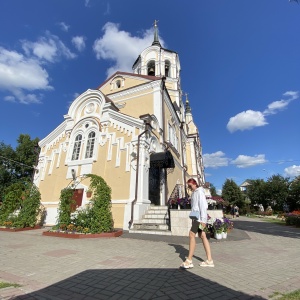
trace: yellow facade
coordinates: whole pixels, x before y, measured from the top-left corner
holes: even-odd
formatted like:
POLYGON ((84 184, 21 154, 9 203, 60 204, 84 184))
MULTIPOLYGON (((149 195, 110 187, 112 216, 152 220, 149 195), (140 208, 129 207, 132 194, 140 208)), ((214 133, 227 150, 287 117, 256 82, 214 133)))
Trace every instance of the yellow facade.
POLYGON ((39 160, 39 173, 34 179, 41 192, 42 202, 47 209, 47 224, 55 223, 59 198, 61 191, 75 180, 77 189, 83 190, 82 206, 88 205, 89 201, 85 192, 88 188, 90 181, 83 176, 90 173, 102 176, 112 190, 112 211, 115 227, 125 229, 130 219, 138 220, 150 205, 167 205, 171 193, 181 186, 184 191, 185 181, 191 176, 199 178, 204 175, 198 173, 203 169, 197 165, 195 174, 195 164, 199 163, 199 150, 192 148, 196 139, 189 134, 189 130, 197 134, 197 129, 193 123, 191 115, 186 114, 179 85, 180 64, 177 53, 163 49, 163 61, 160 61, 160 44, 156 42, 142 52, 141 57, 134 65, 133 73, 117 72, 109 78, 95 90, 89 89, 75 99, 64 118, 62 123, 40 142, 41 152, 39 160), (131 214, 132 203, 136 206, 135 210, 136 216, 131 214), (170 69, 166 70, 166 62, 170 63, 170 69), (163 74, 157 74, 158 70, 163 70, 163 74), (159 63, 163 63, 161 67, 157 67, 159 63), (186 119, 192 124, 188 126, 186 119), (157 156, 160 160, 156 161, 157 156))

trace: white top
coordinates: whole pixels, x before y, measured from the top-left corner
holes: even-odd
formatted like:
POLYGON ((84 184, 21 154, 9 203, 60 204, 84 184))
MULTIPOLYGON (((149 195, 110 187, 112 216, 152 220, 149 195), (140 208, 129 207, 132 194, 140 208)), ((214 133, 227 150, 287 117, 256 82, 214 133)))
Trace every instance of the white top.
POLYGON ((199 187, 192 193, 191 198, 191 210, 194 211, 199 211, 200 215, 200 219, 199 217, 198 222, 207 223, 207 211, 208 205, 205 194, 204 189, 201 187, 199 187))

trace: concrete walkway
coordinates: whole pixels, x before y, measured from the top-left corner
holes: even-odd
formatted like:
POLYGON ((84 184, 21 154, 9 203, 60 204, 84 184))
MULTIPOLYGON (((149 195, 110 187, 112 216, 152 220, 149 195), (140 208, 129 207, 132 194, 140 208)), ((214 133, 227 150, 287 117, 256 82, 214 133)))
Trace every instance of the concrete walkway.
POLYGON ((188 251, 188 238, 129 234, 125 233, 122 237, 107 239, 92 239, 76 240, 42 236, 41 232, 46 229, 18 232, 0 232, 0 280, 21 284, 21 288, 12 288, 0 289, 0 299, 139 299, 267 299, 275 292, 284 292, 296 290, 300 287, 300 229, 282 226, 243 217, 234 220, 234 228, 227 240, 217 241, 211 238, 211 246, 216 268, 201 268, 197 264, 206 257, 202 245, 198 242, 194 260, 194 269, 182 270, 178 268, 188 251))

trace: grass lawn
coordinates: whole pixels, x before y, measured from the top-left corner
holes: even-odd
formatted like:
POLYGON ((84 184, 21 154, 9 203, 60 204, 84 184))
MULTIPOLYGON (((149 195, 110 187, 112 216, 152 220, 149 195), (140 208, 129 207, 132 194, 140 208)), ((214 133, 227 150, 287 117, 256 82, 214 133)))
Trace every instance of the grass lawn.
POLYGON ((282 220, 278 219, 265 218, 261 218, 262 220, 267 222, 274 223, 281 225, 282 225, 286 226, 286 222, 282 220))
POLYGON ((12 283, 2 282, 0 280, 0 289, 10 287, 19 287, 22 285, 12 283))
POLYGON ((282 294, 278 292, 277 292, 270 296, 270 298, 277 297, 274 299, 279 300, 299 300, 300 298, 300 290, 295 290, 297 291, 289 292, 291 293, 282 294), (281 295, 280 296, 280 297, 277 296, 281 295))

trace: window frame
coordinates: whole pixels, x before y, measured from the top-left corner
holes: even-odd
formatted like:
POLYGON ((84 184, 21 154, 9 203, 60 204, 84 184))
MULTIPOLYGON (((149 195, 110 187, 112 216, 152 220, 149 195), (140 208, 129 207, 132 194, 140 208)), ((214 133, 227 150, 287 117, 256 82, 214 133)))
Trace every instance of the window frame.
POLYGON ((75 137, 74 142, 71 158, 71 161, 76 161, 80 160, 80 156, 82 145, 83 137, 82 133, 78 133, 75 137), (74 155, 76 155, 76 158, 74 158, 74 155), (77 138, 80 136, 80 139, 77 138))
POLYGON ((92 159, 94 155, 95 146, 96 138, 96 132, 93 130, 85 134, 87 135, 85 151, 85 156, 84 154, 85 159, 92 159), (90 137, 91 134, 94 134, 94 136, 90 137), (87 156, 88 155, 90 156, 87 156))

